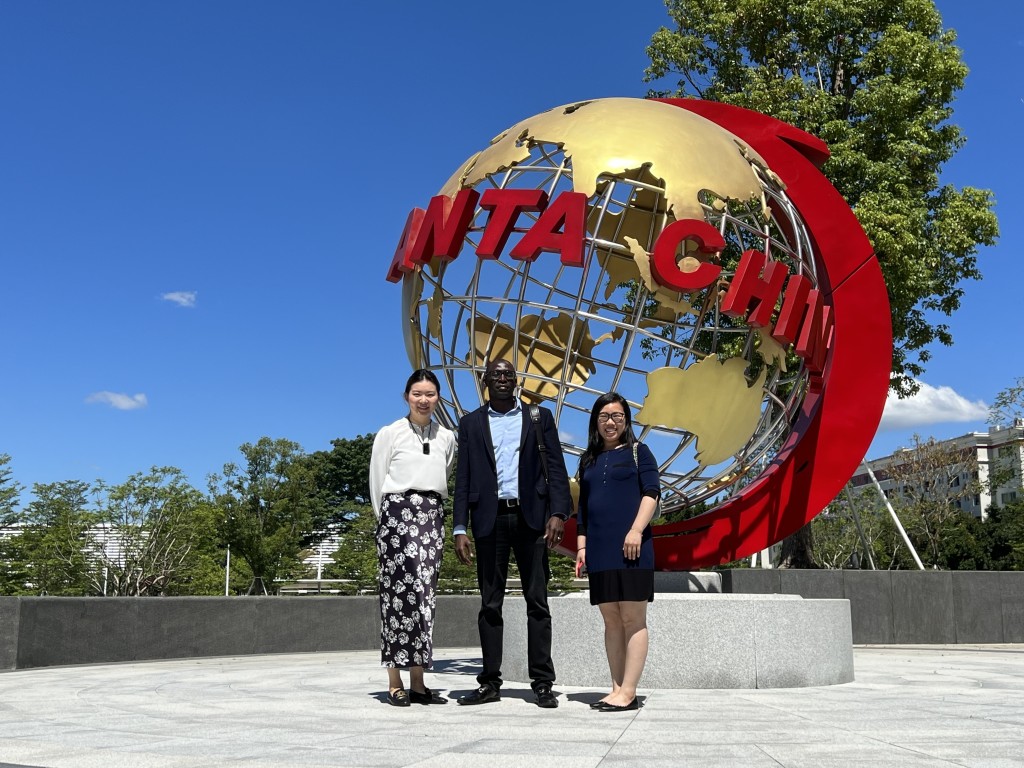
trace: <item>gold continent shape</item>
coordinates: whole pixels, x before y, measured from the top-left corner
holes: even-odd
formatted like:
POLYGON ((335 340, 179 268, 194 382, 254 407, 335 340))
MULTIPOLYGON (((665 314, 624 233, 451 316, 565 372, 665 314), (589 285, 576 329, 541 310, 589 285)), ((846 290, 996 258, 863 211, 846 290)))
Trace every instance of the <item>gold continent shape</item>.
POLYGON ((743 372, 748 364, 744 359, 734 358, 721 363, 712 355, 685 369, 662 367, 647 374, 648 395, 636 417, 638 422, 689 431, 697 436, 697 460, 702 468, 718 464, 735 455, 750 439, 760 418, 764 383, 768 372, 763 368, 755 384, 749 387, 743 372))
POLYGON ((566 386, 581 385, 595 372, 595 365, 591 355, 595 343, 585 322, 578 320, 569 351, 573 320, 569 314, 561 313, 555 317, 542 319, 536 314, 523 315, 518 324, 518 331, 509 325, 481 316, 476 317, 472 327, 467 320, 467 330, 473 333, 474 366, 483 367, 489 360, 508 359, 524 376, 521 393, 524 400, 536 403, 557 397, 564 375, 566 386))
POLYGON ((564 105, 519 122, 492 140, 488 148, 470 158, 446 183, 440 193, 454 197, 460 189, 472 187, 491 175, 510 168, 528 159, 532 144, 551 143, 559 145, 572 163, 573 190, 591 198, 596 193, 601 174, 622 178, 647 168, 652 177, 663 182, 672 219, 705 219, 698 195, 704 189, 723 199, 743 200, 762 199, 762 210, 767 211, 760 181, 751 164, 767 169, 765 161, 735 135, 703 117, 667 104, 638 98, 607 98, 564 105))

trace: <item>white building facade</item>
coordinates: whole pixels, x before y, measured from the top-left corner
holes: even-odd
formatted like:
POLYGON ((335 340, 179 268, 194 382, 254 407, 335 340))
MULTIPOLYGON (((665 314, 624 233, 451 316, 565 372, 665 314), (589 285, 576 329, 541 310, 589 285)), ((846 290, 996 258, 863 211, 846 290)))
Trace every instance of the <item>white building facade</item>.
MULTIPOLYGON (((964 511, 984 520, 991 505, 1003 506, 1022 499, 1022 478, 1024 474, 1024 419, 1016 419, 1011 426, 993 426, 986 432, 974 432, 946 440, 937 442, 937 446, 951 453, 967 457, 973 452, 977 467, 969 471, 965 468, 949 479, 954 487, 965 486, 973 481, 977 481, 976 493, 962 496, 957 505, 964 511), (1007 479, 992 490, 988 485, 993 473, 1000 473, 1007 479)), ((910 449, 901 449, 892 454, 867 462, 887 497, 896 492, 896 483, 890 475, 891 468, 904 460, 910 449)), ((871 482, 867 472, 862 466, 850 481, 854 487, 866 486, 871 482)))

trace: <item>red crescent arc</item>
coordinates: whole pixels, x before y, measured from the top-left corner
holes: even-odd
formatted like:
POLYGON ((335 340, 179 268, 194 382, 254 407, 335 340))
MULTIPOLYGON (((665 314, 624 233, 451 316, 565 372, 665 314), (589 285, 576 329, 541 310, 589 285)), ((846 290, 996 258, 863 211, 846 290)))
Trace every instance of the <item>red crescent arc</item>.
MULTIPOLYGON (((876 431, 888 392, 892 350, 890 307, 881 270, 870 243, 849 206, 819 170, 830 154, 825 143, 808 133, 769 116, 727 104, 689 99, 661 99, 657 100, 693 112, 729 130, 756 151, 787 186, 787 193, 803 218, 814 247, 820 290, 832 309, 835 325, 826 363, 820 376, 812 374, 810 386, 791 434, 771 465, 751 484, 708 513, 689 520, 654 527, 657 570, 687 570, 718 565, 756 553, 790 535, 814 518, 841 490, 863 458, 876 431)), ((567 539, 572 540, 575 526, 568 524, 567 539)))

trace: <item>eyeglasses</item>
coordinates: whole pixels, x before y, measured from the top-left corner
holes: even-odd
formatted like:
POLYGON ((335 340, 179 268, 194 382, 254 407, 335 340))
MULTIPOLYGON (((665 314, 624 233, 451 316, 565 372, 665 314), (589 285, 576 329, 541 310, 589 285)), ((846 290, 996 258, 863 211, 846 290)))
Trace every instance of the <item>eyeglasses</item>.
POLYGON ((497 380, 506 379, 513 380, 517 377, 515 371, 497 370, 499 371, 493 371, 487 374, 487 378, 491 380, 497 380))
POLYGON ((598 413, 597 420, 600 423, 606 423, 610 421, 616 424, 622 424, 625 420, 625 413, 598 413))

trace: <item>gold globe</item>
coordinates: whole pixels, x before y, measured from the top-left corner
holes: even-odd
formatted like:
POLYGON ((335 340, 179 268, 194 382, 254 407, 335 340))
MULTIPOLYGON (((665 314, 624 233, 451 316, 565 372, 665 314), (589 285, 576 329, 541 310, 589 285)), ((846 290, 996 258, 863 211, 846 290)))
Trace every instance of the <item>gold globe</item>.
MULTIPOLYGON (((566 454, 579 455, 586 445, 589 410, 596 396, 615 389, 631 402, 640 435, 661 462, 664 509, 723 498, 765 467, 789 432, 806 390, 807 372, 768 333, 721 314, 722 289, 731 280, 742 252, 753 247, 816 283, 807 231, 774 172, 739 138, 703 117, 667 104, 640 99, 610 98, 565 105, 515 124, 460 166, 439 192, 453 199, 464 189, 544 190, 551 201, 567 190, 587 197, 583 267, 569 266, 550 253, 533 260, 507 256, 539 214, 524 212, 499 259, 476 257, 490 211, 477 206, 457 259, 433 261, 404 275, 402 312, 408 353, 413 366, 431 368, 447 383, 439 415, 450 426, 484 401, 480 376, 488 359, 507 358, 521 375, 521 396, 528 402, 542 402, 554 409, 566 454), (726 246, 719 255, 720 280, 700 290, 681 292, 661 286, 652 274, 650 255, 665 226, 684 219, 704 221, 722 233, 726 246)), ((702 261, 689 245, 675 255, 683 273, 697 269, 702 261)))

